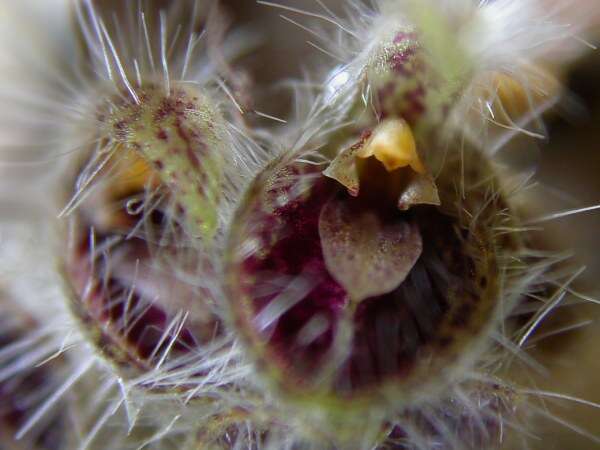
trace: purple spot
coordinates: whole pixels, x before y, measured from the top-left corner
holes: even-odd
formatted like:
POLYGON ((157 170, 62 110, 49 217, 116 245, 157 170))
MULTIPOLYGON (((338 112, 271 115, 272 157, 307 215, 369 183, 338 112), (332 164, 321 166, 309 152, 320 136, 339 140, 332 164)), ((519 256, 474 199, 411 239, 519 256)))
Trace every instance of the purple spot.
POLYGON ((160 129, 156 135, 159 140, 166 141, 168 140, 168 136, 165 130, 164 129, 160 129))
POLYGON ((406 41, 415 41, 419 38, 418 37, 417 33, 413 32, 399 32, 395 37, 393 41, 394 44, 398 44, 403 43, 406 41))
POLYGON ((391 56, 388 62, 391 66, 392 70, 397 74, 407 77, 409 77, 415 74, 415 70, 413 63, 414 58, 417 53, 418 48, 413 47, 409 47, 403 51, 402 51, 391 56))

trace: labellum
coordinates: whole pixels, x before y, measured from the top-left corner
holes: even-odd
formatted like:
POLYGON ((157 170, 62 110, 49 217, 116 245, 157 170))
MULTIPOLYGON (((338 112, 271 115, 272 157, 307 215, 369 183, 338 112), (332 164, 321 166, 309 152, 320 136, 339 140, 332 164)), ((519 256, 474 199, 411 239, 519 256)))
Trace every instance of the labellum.
POLYGON ((407 210, 412 206, 420 204, 439 204, 437 190, 431 177, 425 174, 425 169, 416 152, 416 146, 409 126, 401 120, 389 120, 379 125, 370 136, 340 154, 324 174, 341 182, 348 190, 348 195, 337 196, 324 205, 319 218, 319 232, 325 260, 328 270, 345 289, 353 301, 361 301, 369 297, 386 294, 396 289, 404 280, 422 253, 422 242, 419 230, 410 220, 398 216, 396 209, 407 210))
POLYGON ((434 179, 417 153, 406 121, 383 122, 338 156, 324 173, 307 164, 284 159, 272 164, 255 180, 235 219, 228 250, 229 300, 236 325, 256 359, 263 381, 286 399, 349 415, 367 407, 383 408, 404 405, 434 396, 479 354, 490 328, 500 320, 498 312, 502 300, 497 274, 511 264, 505 256, 519 246, 517 239, 496 240, 494 229, 513 220, 499 212, 508 208, 491 164, 473 149, 449 150, 443 170, 434 179))

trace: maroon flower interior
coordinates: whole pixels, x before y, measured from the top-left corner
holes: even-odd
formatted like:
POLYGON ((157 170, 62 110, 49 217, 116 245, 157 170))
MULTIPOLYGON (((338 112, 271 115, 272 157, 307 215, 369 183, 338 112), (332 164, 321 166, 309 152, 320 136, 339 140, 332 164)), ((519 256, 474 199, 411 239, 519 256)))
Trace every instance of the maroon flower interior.
MULTIPOLYGON (((105 207, 121 218, 116 223, 127 224, 126 228, 110 230, 100 230, 94 226, 93 215, 87 212, 85 203, 80 209, 76 234, 76 245, 68 260, 66 269, 77 298, 73 307, 81 320, 85 322, 92 338, 109 357, 125 369, 149 370, 168 347, 170 356, 181 355, 191 351, 220 332, 221 324, 214 320, 209 323, 199 322, 190 317, 179 332, 171 346, 172 334, 164 339, 164 334, 174 318, 175 310, 165 308, 169 302, 176 304, 176 298, 156 299, 155 286, 148 282, 154 275, 150 268, 164 255, 176 255, 184 250, 175 248, 171 243, 175 241, 172 237, 160 247, 161 230, 168 227, 176 233, 181 232, 177 224, 167 224, 168 219, 162 206, 156 207, 146 214, 144 226, 139 226, 142 217, 127 211, 127 204, 132 199, 144 199, 145 191, 125 193, 122 197, 111 199, 113 203, 109 205, 100 205, 92 203, 91 207, 105 207), (107 251, 90 256, 92 239, 89 232, 94 229, 93 244, 96 249, 106 247, 107 251), (140 275, 138 279, 123 276, 124 267, 130 272, 136 270, 140 275), (127 235, 134 229, 139 230, 131 236, 127 235), (118 238, 117 244, 107 244, 118 238), (144 272, 151 272, 150 276, 144 276, 144 272)), ((153 280, 155 285, 178 286, 170 267, 165 267, 156 275, 163 278, 153 280)), ((163 290, 162 295, 191 295, 192 288, 184 287, 184 292, 163 290)))
MULTIPOLYGON (((345 189, 334 181, 323 176, 317 178, 309 191, 272 210, 275 199, 295 191, 294 181, 274 183, 282 187, 263 196, 257 195, 240 220, 247 223, 245 241, 252 242, 260 250, 248 255, 238 267, 243 301, 238 306, 247 333, 267 346, 266 359, 280 367, 295 384, 310 382, 327 360, 336 331, 349 300, 345 290, 334 280, 325 267, 318 228, 319 215, 325 203, 334 195, 348 195, 345 189), (277 315, 277 302, 283 304, 291 298, 292 305, 277 315), (307 287, 298 294, 291 288, 302 280, 307 287), (309 342, 304 339, 307 329, 314 331, 309 342), (262 319, 271 316, 277 318, 270 323, 264 323, 262 319), (322 324, 319 329, 314 323, 322 324)), ((449 292, 459 294, 469 288, 464 282, 464 274, 473 270, 471 261, 463 253, 461 233, 451 217, 445 216, 432 206, 414 207, 409 213, 396 211, 390 220, 413 220, 418 224, 423 241, 423 253, 405 281, 393 291, 385 295, 369 298, 359 304, 352 318, 354 335, 349 356, 335 374, 334 389, 340 394, 348 395, 392 378, 401 378, 409 373, 425 348, 443 348, 450 343, 451 337, 440 335, 438 328, 450 307, 449 292)), ((468 322, 471 309, 465 308, 462 312, 464 320, 468 322)))
MULTIPOLYGON (((123 282, 110 273, 106 262, 101 259, 95 261, 93 273, 90 263, 87 240, 83 240, 68 272, 81 303, 75 307, 80 313, 80 317, 93 329, 97 330, 96 339, 107 353, 120 359, 125 358, 121 363, 128 365, 142 364, 141 369, 146 369, 153 361, 147 361, 153 353, 157 359, 170 343, 170 339, 160 341, 164 332, 173 318, 158 304, 123 282), (86 286, 91 278, 93 288, 86 292, 86 286), (125 322, 126 317, 130 318, 125 322)), ((198 346, 198 341, 190 328, 184 327, 179 333, 171 350, 175 354, 188 351, 198 346)), ((136 254, 142 259, 147 256, 146 243, 138 240, 123 244, 127 251, 136 254)), ((96 244, 101 245, 102 239, 96 244)))

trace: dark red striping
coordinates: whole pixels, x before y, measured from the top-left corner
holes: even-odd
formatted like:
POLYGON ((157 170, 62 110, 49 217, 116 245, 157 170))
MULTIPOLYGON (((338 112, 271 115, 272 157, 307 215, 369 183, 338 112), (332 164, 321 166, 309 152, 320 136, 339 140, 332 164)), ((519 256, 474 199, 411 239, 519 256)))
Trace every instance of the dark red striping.
POLYGON ((155 112, 153 116, 153 120, 156 125, 160 124, 170 115, 174 112, 174 106, 172 100, 168 98, 162 100, 160 105, 155 112))
MULTIPOLYGON (((154 351, 158 356, 169 344, 169 338, 159 346, 163 334, 172 318, 158 305, 142 299, 136 291, 130 294, 130 286, 123 285, 118 279, 104 272, 108 269, 102 259, 95 262, 95 272, 90 274, 89 259, 87 253, 89 246, 88 237, 80 242, 79 250, 72 260, 70 275, 76 291, 82 296, 88 279, 92 277, 96 282, 94 289, 86 297, 80 297, 84 311, 94 323, 102 329, 106 345, 117 345, 114 338, 125 340, 129 347, 120 351, 132 352, 142 359, 148 359, 154 351), (118 327, 126 316, 130 317, 129 327, 126 332, 118 327), (126 298, 131 294, 130 300, 115 302, 116 297, 126 298)), ((172 348, 175 353, 187 352, 196 347, 198 342, 190 328, 184 327, 179 334, 172 348)), ((142 259, 147 256, 147 242, 133 237, 120 249, 137 255, 142 259)), ((96 238, 96 244, 100 246, 104 237, 99 234, 96 238)))
MULTIPOLYGON (((251 281, 246 285, 246 294, 253 298, 252 307, 256 315, 281 292, 276 292, 257 298, 252 289, 270 281, 266 273, 289 276, 301 276, 313 279, 315 284, 305 298, 292 308, 278 321, 269 343, 301 372, 310 373, 321 363, 321 359, 331 344, 334 329, 330 326, 320 337, 304 348, 297 348, 296 340, 300 331, 317 312, 332 322, 339 313, 339 309, 347 302, 345 292, 331 277, 326 270, 321 250, 318 229, 318 217, 323 203, 331 194, 332 188, 338 188, 327 179, 323 178, 323 182, 317 184, 310 197, 301 201, 293 201, 280 208, 272 215, 265 211, 256 211, 257 216, 250 218, 251 223, 260 225, 255 230, 263 248, 269 249, 267 257, 254 255, 246 259, 242 266, 248 280, 259 278, 255 282, 251 281), (278 240, 272 245, 273 236, 278 240)), ((292 186, 288 185, 286 189, 272 189, 268 198, 273 201, 292 186)))
POLYGON ((186 152, 187 158, 191 164, 193 168, 198 169, 201 167, 201 162, 199 157, 193 149, 188 145, 185 150, 186 152))

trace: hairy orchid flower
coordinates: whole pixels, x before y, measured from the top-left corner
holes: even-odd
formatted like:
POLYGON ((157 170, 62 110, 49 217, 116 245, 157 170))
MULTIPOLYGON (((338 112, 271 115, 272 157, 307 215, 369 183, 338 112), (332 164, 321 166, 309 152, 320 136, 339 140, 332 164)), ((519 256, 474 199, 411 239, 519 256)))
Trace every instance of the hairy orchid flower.
MULTIPOLYGON (((546 279, 553 261, 533 262, 535 252, 517 214, 521 206, 506 193, 508 176, 488 159, 514 132, 535 135, 524 128, 556 101, 558 85, 550 73, 536 66, 538 54, 524 50, 543 35, 568 36, 559 26, 546 27, 533 15, 537 7, 532 3, 522 22, 531 25, 532 35, 521 36, 506 49, 498 44, 507 37, 502 33, 477 41, 490 19, 513 20, 513 3, 452 6, 448 3, 431 9, 410 2, 404 7, 391 2, 378 2, 379 13, 360 22, 339 22, 330 10, 324 17, 337 25, 340 38, 327 48, 343 62, 330 76, 321 97, 324 104, 316 121, 326 124, 316 151, 277 160, 257 178, 241 205, 230 236, 228 289, 233 323, 243 334, 262 384, 308 416, 331 414, 330 433, 342 448, 362 436, 362 446, 371 446, 367 431, 374 428, 358 418, 414 407, 435 410, 439 403, 427 404, 430 395, 450 395, 453 388, 481 390, 466 383, 474 367, 492 365, 482 354, 498 345, 489 339, 499 328, 519 328, 511 313, 529 290, 546 290, 535 278, 546 279), (538 274, 521 272, 521 264, 537 266, 538 274), (445 340, 444 330, 454 324, 452 344, 445 340), (332 159, 324 172, 317 168, 327 156, 332 159), (429 257, 440 262, 436 270, 427 265, 429 257), (485 108, 483 128, 480 124, 479 104, 485 108), (438 211, 429 217, 423 211, 438 211), (458 280, 458 287, 447 280, 458 280)), ((400 434, 435 439, 448 448, 475 448, 479 445, 493 446, 504 418, 509 421, 522 400, 510 383, 484 382, 483 398, 504 392, 487 413, 497 419, 479 421, 479 432, 468 436, 449 435, 443 431, 461 422, 459 411, 432 420, 432 426, 416 426, 410 413, 391 428, 400 434), (484 445, 476 436, 490 438, 484 445)), ((520 344, 527 339, 527 331, 518 330, 520 344)), ((561 287, 549 297, 559 299, 561 287)), ((484 370, 486 378, 496 371, 484 370)))
POLYGON ((503 293, 497 281, 498 273, 511 271, 520 249, 520 238, 514 234, 497 239, 497 230, 512 227, 506 198, 491 168, 476 151, 470 151, 462 190, 456 190, 456 175, 460 173, 460 152, 450 150, 443 170, 434 181, 415 151, 409 128, 403 121, 383 122, 366 137, 340 154, 324 173, 307 164, 285 158, 270 166, 253 184, 237 216, 230 240, 228 272, 229 295, 233 317, 254 356, 268 386, 293 403, 306 404, 342 417, 349 416, 346 427, 336 422, 339 440, 354 439, 365 430, 355 421, 369 410, 393 410, 430 399, 469 366, 483 349, 489 328, 498 325, 500 308, 511 309, 517 298, 506 293, 516 291, 522 280, 517 275, 503 293))

